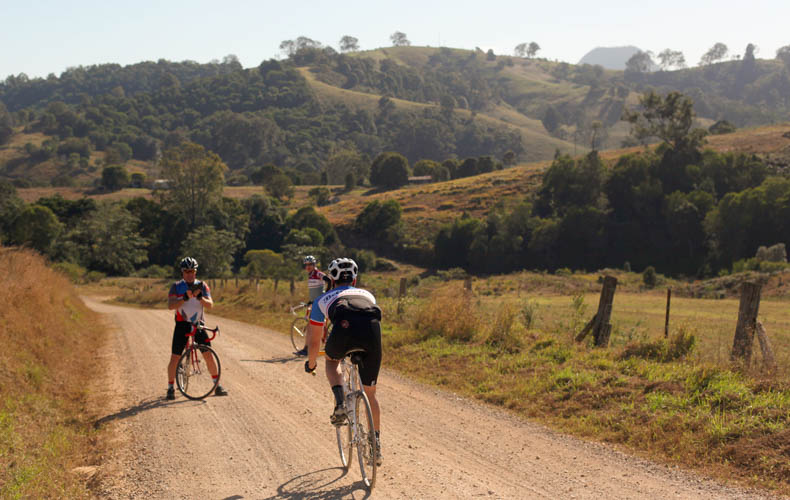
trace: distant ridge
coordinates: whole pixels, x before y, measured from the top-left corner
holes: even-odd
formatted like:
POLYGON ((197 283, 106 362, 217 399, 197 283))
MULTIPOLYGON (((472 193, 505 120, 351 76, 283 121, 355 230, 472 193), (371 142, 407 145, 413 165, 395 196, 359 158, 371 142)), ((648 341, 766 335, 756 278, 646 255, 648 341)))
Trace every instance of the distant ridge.
POLYGON ((600 65, 607 69, 616 70, 624 70, 627 62, 629 58, 642 49, 634 46, 625 46, 623 47, 598 47, 592 50, 582 57, 578 64, 600 65))

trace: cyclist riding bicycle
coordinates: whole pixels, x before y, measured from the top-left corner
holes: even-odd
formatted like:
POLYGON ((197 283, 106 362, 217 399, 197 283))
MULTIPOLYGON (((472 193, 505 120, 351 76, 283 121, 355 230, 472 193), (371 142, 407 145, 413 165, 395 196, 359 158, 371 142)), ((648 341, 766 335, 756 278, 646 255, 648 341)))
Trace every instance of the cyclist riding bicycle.
MULTIPOLYGON (((196 279, 198 264, 194 258, 186 257, 180 263, 182 279, 171 286, 168 299, 168 309, 175 310, 175 325, 171 348, 171 357, 168 366, 168 386, 166 399, 171 400, 175 399, 175 390, 174 386, 178 361, 187 343, 187 334, 191 333, 195 324, 203 321, 203 309, 211 309, 213 302, 208 285, 196 279)), ((211 346, 204 331, 197 330, 194 341, 199 344, 211 346)), ((213 359, 206 356, 206 362, 212 378, 217 379, 218 371, 213 359)), ((223 396, 229 394, 221 385, 217 385, 214 395, 223 396)))
MULTIPOLYGON (((331 279, 325 274, 317 269, 317 261, 315 257, 311 255, 306 255, 302 261, 308 276, 308 287, 309 299, 307 313, 308 318, 310 313, 310 308, 313 302, 326 291, 331 290, 331 279)), ((304 347, 300 350, 293 353, 299 356, 307 356, 307 344, 305 343, 304 347)))
POLYGON ((369 291, 355 287, 358 274, 358 265, 350 258, 340 258, 332 261, 327 270, 335 288, 323 294, 316 300, 310 316, 310 324, 308 340, 308 359, 305 363, 305 371, 311 373, 315 370, 320 343, 327 328, 326 318, 332 321, 333 327, 325 346, 326 360, 325 369, 335 401, 335 407, 330 419, 332 425, 341 425, 347 418, 343 402, 344 398, 340 362, 351 349, 360 348, 365 350, 363 361, 359 369, 363 388, 369 400, 372 411, 378 452, 377 463, 381 463, 380 444, 380 407, 376 397, 376 384, 380 369, 382 356, 380 323, 382 310, 376 305, 376 299, 369 291))

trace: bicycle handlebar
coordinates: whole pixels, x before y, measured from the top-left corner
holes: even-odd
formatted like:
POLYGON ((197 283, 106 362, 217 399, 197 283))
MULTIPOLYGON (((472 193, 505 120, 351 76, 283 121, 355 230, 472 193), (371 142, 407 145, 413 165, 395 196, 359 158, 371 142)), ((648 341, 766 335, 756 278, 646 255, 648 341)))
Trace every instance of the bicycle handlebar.
POLYGON ((220 333, 220 328, 218 325, 213 329, 208 328, 204 326, 199 326, 198 324, 194 324, 191 332, 185 335, 191 336, 195 335, 199 328, 206 332, 211 332, 214 334, 210 337, 206 339, 209 343, 211 341, 220 333))
POLYGON ((307 307, 308 303, 302 302, 298 304, 298 305, 290 307, 290 312, 295 315, 297 310, 307 307))

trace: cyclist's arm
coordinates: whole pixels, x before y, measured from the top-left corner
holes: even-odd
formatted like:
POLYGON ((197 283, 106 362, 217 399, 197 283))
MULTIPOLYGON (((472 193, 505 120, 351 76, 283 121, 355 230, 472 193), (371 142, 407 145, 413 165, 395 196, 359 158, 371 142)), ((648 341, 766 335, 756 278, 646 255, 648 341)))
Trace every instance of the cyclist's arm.
POLYGON ((323 281, 324 281, 325 285, 324 291, 328 291, 332 289, 332 280, 325 273, 322 277, 323 281))
POLYGON ((182 295, 170 295, 168 298, 168 310, 172 310, 176 309, 185 303, 187 299, 182 295))
POLYGON ((205 309, 211 309, 213 306, 213 301, 211 297, 207 297, 204 295, 199 296, 199 300, 205 309))
POLYGON ((323 334, 324 325, 318 325, 311 321, 309 326, 308 343, 307 341, 308 349, 308 366, 312 368, 317 366, 317 359, 321 341, 323 334))

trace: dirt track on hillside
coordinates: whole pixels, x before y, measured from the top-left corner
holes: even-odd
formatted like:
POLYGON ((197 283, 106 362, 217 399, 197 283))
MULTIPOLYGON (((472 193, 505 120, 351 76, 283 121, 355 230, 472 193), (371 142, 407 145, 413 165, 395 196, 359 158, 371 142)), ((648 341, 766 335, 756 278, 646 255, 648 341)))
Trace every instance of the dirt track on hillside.
MULTIPOLYGON (((333 400, 324 376, 310 377, 303 372, 302 361, 291 356, 290 342, 284 335, 239 322, 209 316, 208 325, 221 324, 223 334, 213 343, 222 361, 222 382, 231 395, 193 403, 179 395, 174 402, 164 400, 167 363, 172 332, 172 312, 122 308, 86 299, 90 307, 108 316, 112 340, 103 354, 111 370, 106 379, 109 405, 98 424, 111 427, 112 449, 100 472, 100 497, 121 498, 302 499, 366 498, 356 463, 345 476, 339 465, 334 431, 328 420, 333 400)), ((406 380, 386 370, 379 381, 379 396, 382 406, 382 443, 384 463, 380 470, 373 498, 684 498, 767 498, 761 494, 728 488, 694 475, 634 458, 604 446, 562 436, 498 410, 406 380)))

